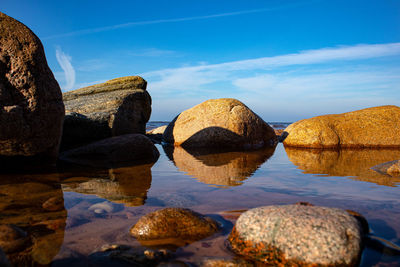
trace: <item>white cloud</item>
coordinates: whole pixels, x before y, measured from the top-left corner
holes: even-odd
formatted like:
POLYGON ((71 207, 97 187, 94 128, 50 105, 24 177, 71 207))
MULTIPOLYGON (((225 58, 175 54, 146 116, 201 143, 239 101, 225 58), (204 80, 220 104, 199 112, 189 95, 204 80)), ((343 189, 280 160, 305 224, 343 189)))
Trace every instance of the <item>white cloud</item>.
POLYGON ((298 53, 215 64, 205 64, 194 66, 158 70, 139 74, 149 81, 148 88, 153 97, 155 114, 160 114, 158 118, 163 119, 160 115, 174 112, 187 103, 185 99, 192 99, 195 104, 209 98, 231 97, 240 99, 264 118, 272 120, 303 118, 308 115, 345 112, 354 109, 387 104, 400 105, 400 97, 397 93, 400 89, 400 66, 397 59, 400 55, 400 43, 346 46, 304 51, 298 53), (177 107, 169 107, 163 104, 166 100, 178 102, 177 107))
POLYGON ((56 57, 59 64, 63 70, 64 72, 66 85, 62 88, 65 90, 70 90, 74 88, 75 80, 75 71, 71 63, 71 57, 63 52, 60 47, 56 47, 56 57))

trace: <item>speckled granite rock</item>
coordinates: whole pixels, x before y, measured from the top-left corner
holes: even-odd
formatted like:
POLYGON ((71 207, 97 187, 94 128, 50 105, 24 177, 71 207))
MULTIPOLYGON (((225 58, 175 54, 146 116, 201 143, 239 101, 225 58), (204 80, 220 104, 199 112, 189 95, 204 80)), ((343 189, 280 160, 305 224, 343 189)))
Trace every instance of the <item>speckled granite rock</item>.
POLYGON ((129 230, 131 234, 140 241, 153 240, 177 239, 190 242, 202 239, 214 233, 218 230, 218 226, 216 222, 210 218, 202 215, 189 209, 177 208, 167 208, 147 214, 140 218, 138 222, 129 230))
POLYGON ((252 209, 242 214, 237 221, 229 237, 229 241, 234 252, 252 259, 270 264, 307 265, 318 264, 322 266, 352 266, 357 264, 361 253, 362 245, 362 230, 357 220, 346 211, 333 208, 299 205, 285 205, 281 206, 269 206, 252 209))
POLYGON ((244 260, 236 260, 218 259, 207 259, 203 261, 200 266, 203 267, 251 267, 255 265, 251 263, 244 260))
POLYGON ((62 147, 68 148, 73 147, 75 143, 91 142, 108 137, 134 133, 145 134, 145 130, 146 124, 150 117, 151 111, 151 98, 149 94, 146 90, 147 82, 142 78, 138 76, 129 76, 111 80, 104 83, 91 86, 64 93, 63 96, 67 115, 64 124, 62 147))
POLYGON ((214 99, 208 100, 185 111, 178 115, 168 126, 164 133, 163 138, 166 142, 173 144, 176 146, 180 145, 184 147, 230 147, 250 149, 266 146, 271 146, 276 144, 277 138, 273 129, 257 115, 241 102, 235 99, 224 98, 222 99, 214 99))
POLYGON ((371 168, 374 170, 381 173, 390 175, 391 176, 396 176, 396 177, 400 176, 400 160, 396 160, 388 162, 387 162, 377 165, 371 168))
POLYGON ((47 64, 42 44, 38 37, 26 26, 14 19, 0 12, 0 121, 0 158, 4 166, 5 160, 13 161, 11 157, 19 157, 18 161, 21 166, 21 157, 28 162, 33 159, 41 164, 48 163, 54 163, 57 158, 64 115, 64 106, 60 88, 47 64))
POLYGON ((341 114, 325 115, 299 121, 288 126, 285 130, 288 134, 284 141, 285 146, 316 148, 336 148, 340 147, 344 148, 352 147, 356 148, 371 147, 400 147, 400 107, 394 106, 379 106, 341 114))
POLYGON ((159 152, 149 138, 141 134, 125 134, 127 135, 116 136, 92 143, 88 145, 66 151, 60 155, 60 159, 66 161, 82 165, 85 165, 94 167, 111 168, 125 164, 156 162, 159 156, 159 152))

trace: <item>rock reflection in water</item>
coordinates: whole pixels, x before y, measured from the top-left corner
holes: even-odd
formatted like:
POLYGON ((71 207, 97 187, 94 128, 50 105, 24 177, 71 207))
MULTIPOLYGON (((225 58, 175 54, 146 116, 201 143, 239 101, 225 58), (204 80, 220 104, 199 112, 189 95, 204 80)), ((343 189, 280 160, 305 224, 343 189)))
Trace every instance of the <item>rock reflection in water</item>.
POLYGON ((7 177, 0 177, 0 223, 3 231, 0 231, 0 240, 7 249, 6 253, 9 260, 13 266, 27 266, 48 265, 57 254, 64 240, 64 231, 66 223, 67 213, 64 207, 63 193, 61 187, 58 183, 44 183, 33 181, 21 181, 19 178, 15 183, 5 182, 7 177), (13 229, 22 234, 22 236, 7 236, 7 230, 13 229), (24 242, 20 242, 22 237, 24 242))
POLYGON ((95 172, 91 171, 87 173, 81 173, 80 176, 70 177, 62 182, 64 191, 71 191, 84 194, 93 194, 117 203, 122 203, 128 206, 140 206, 144 204, 147 197, 147 192, 150 188, 152 179, 151 172, 151 168, 153 164, 146 164, 144 165, 132 166, 99 171, 95 172))
POLYGON ((270 147, 252 151, 231 151, 225 152, 202 149, 191 150, 187 150, 181 147, 163 146, 164 150, 169 158, 172 160, 179 170, 189 175, 194 177, 200 182, 214 186, 221 187, 228 187, 240 185, 249 177, 266 161, 272 156, 275 150, 275 147, 270 147))
POLYGON ((333 176, 352 176, 352 179, 375 183, 379 185, 392 186, 397 186, 400 182, 400 178, 394 178, 387 175, 380 174, 371 169, 371 167, 384 162, 395 160, 400 158, 400 150, 390 149, 361 149, 355 150, 351 149, 333 150, 304 149, 285 147, 286 152, 291 162, 305 173, 333 176))

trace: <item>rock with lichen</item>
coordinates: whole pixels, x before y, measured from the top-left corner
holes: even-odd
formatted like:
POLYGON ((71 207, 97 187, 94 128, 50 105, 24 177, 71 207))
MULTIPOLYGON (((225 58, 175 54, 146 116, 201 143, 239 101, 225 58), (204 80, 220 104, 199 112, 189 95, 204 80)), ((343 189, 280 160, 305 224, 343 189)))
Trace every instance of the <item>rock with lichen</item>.
POLYGON ((28 163, 53 164, 57 158, 61 135, 64 112, 61 90, 50 69, 47 64, 42 44, 38 37, 27 27, 18 21, 0 12, 0 133, 0 158, 2 162, 2 167, 8 166, 8 162, 16 162, 21 167, 23 159, 28 163))
POLYGON ((272 146, 276 144, 277 138, 273 129, 257 115, 241 102, 235 99, 225 98, 220 99, 211 99, 182 112, 169 124, 163 135, 163 139, 168 143, 187 148, 210 147, 221 148, 257 149, 266 146, 272 146))
POLYGON ((160 241, 160 243, 170 242, 174 245, 183 245, 183 244, 202 239, 215 233, 219 228, 217 223, 212 219, 202 215, 189 209, 179 208, 167 208, 147 214, 140 218, 138 222, 130 229, 130 233, 137 239, 142 242, 145 241, 160 241))
POLYGON ((87 87, 64 93, 63 98, 66 110, 66 117, 64 121, 64 126, 62 144, 63 150, 112 136, 135 133, 145 134, 145 128, 151 113, 151 98, 146 89, 147 83, 144 79, 138 76, 130 76, 126 77, 118 78, 103 83, 87 87))
POLYGON ((313 148, 367 148, 400 147, 400 107, 392 105, 383 106, 368 108, 347 113, 327 115, 301 120, 290 125, 285 130, 287 136, 284 141, 285 146, 313 148))
POLYGON ((357 219, 344 210, 333 208, 304 205, 283 205, 281 206, 266 206, 249 210, 241 215, 237 221, 229 237, 229 241, 234 252, 250 259, 270 264, 286 264, 292 266, 315 266, 356 266, 361 255, 363 231, 357 219))

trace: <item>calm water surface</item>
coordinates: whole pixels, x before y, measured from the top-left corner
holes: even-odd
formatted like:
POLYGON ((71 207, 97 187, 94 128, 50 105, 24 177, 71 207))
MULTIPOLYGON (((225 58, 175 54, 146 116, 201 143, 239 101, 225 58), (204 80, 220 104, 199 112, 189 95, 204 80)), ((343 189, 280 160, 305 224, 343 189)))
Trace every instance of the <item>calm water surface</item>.
MULTIPOLYGON (((158 146, 161 156, 154 165, 131 166, 107 170, 69 171, 53 174, 2 174, 0 178, 0 224, 14 223, 27 231, 32 241, 22 251, 9 254, 10 259, 20 262, 34 262, 38 264, 57 266, 84 266, 88 264, 87 256, 105 244, 127 244, 133 246, 141 246, 129 233, 129 229, 144 214, 165 207, 186 207, 215 218, 224 226, 223 231, 208 238, 177 249, 177 260, 197 264, 207 257, 214 257, 230 259, 234 257, 225 246, 226 237, 241 211, 259 206, 277 204, 290 204, 305 200, 313 204, 354 210, 364 215, 370 224, 371 236, 364 250, 361 266, 400 266, 400 179, 376 173, 369 168, 383 162, 400 159, 400 150, 360 150, 328 151, 289 149, 280 144, 276 148, 250 152, 209 153, 189 152, 183 149, 158 146)), ((148 128, 155 128, 162 123, 154 123, 148 128)), ((285 128, 284 124, 274 123, 285 128)))

